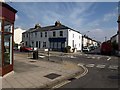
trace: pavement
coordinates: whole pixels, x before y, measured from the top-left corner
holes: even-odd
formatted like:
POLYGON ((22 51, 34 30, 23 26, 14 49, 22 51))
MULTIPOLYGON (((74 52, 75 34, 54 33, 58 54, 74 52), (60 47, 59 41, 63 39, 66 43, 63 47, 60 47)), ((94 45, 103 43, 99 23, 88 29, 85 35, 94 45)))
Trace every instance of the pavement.
POLYGON ((85 68, 82 66, 76 66, 78 65, 72 62, 63 60, 61 63, 52 62, 45 60, 40 59, 38 60, 34 60, 29 58, 28 59, 26 54, 22 54, 16 53, 14 55, 14 72, 10 73, 11 74, 5 75, 2 79, 2 87, 3 89, 8 88, 51 88, 59 83, 62 83, 64 81, 74 77, 77 75, 83 75, 85 68))

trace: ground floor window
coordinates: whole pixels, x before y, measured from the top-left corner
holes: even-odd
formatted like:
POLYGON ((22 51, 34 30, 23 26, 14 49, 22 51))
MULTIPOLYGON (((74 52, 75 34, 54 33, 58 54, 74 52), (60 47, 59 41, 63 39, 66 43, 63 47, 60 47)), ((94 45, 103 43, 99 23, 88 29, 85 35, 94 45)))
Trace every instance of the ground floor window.
POLYGON ((26 47, 28 44, 26 40, 26 42, 26 47))
POLYGON ((50 48, 54 50, 61 50, 65 48, 65 42, 50 42, 50 48))
POLYGON ((12 64, 12 34, 4 34, 4 65, 7 65, 12 64))
POLYGON ((36 47, 38 47, 38 41, 36 41, 36 47))
POLYGON ((74 40, 72 40, 72 45, 74 48, 74 40))
POLYGON ((32 47, 34 47, 34 42, 32 40, 32 47))
POLYGON ((46 42, 43 42, 43 47, 46 48, 46 42))

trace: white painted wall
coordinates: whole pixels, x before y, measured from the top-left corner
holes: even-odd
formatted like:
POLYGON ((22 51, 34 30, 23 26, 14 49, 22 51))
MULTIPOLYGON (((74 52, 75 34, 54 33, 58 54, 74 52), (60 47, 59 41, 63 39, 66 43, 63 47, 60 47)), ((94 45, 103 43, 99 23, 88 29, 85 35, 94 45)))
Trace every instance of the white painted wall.
MULTIPOLYGON (((46 42, 46 48, 49 48, 49 41, 48 40, 49 38, 54 38, 53 36, 53 32, 55 31, 56 32, 56 36, 55 36, 56 39, 57 37, 66 37, 67 38, 67 29, 66 30, 52 30, 52 31, 42 31, 42 32, 39 32, 39 31, 38 32, 32 32, 32 33, 30 33, 30 38, 26 37, 27 35, 26 35, 27 33, 25 33, 25 37, 23 37, 23 40, 25 42, 27 41, 28 43, 29 44, 29 41, 30 41, 30 44, 32 46, 32 42, 34 42, 34 47, 36 47, 36 41, 38 41, 38 43, 39 43, 39 40, 41 42, 41 45, 40 45, 41 47, 40 48, 43 48, 43 42, 46 42), (60 36, 59 33, 60 31, 63 31, 63 36, 60 36), (47 37, 45 37, 45 32, 47 32, 47 37), (35 36, 35 33, 37 33, 37 36, 35 36), (42 37, 41 37, 41 33, 42 33, 42 37), (29 40, 29 39, 31 39, 29 40)), ((39 44, 38 44, 39 47, 39 44)), ((29 46, 29 45, 28 46, 29 46)))
MULTIPOLYGON (((25 37, 23 37, 24 44, 27 40, 28 43, 28 45, 30 40, 30 44, 32 47, 32 42, 34 42, 34 47, 36 47, 36 41, 38 41, 38 48, 39 46, 39 40, 41 43, 40 47, 41 46, 40 48, 43 48, 43 42, 46 42, 46 48, 49 48, 49 43, 48 39, 50 38, 54 38, 53 36, 53 32, 55 31, 56 33, 55 39, 56 38, 61 37, 65 37, 66 38, 65 47, 67 46, 71 46, 71 48, 75 48, 76 45, 77 50, 81 50, 82 48, 82 35, 79 33, 75 31, 68 29, 61 30, 63 29, 59 30, 56 30, 48 31, 42 31, 42 38, 41 36, 41 32, 40 31, 36 32, 34 32, 30 33, 30 39, 27 37, 26 36, 27 36, 25 32, 24 34, 25 34, 25 37), (63 36, 60 36, 60 31, 63 31, 63 36), (74 42, 74 47, 71 45, 73 45, 72 40, 74 40, 75 44, 74 42), (45 37, 45 32, 47 32, 47 37, 45 37), (35 33, 37 33, 37 35, 35 38, 35 33), (74 37, 73 39, 73 35, 74 33, 74 37)), ((59 45, 58 43, 58 47, 61 47, 59 45)))
POLYGON ((14 28, 14 42, 18 44, 20 44, 20 43, 22 40, 22 33, 26 31, 27 30, 24 30, 20 28, 16 28, 15 30, 14 28))
POLYGON ((87 38, 83 37, 83 47, 87 46, 88 40, 87 38))
POLYGON ((71 50, 73 48, 77 48, 77 50, 82 50, 82 34, 79 33, 75 31, 69 29, 68 32, 68 46, 71 46, 71 50), (74 40, 74 44, 73 46, 73 42, 74 40))

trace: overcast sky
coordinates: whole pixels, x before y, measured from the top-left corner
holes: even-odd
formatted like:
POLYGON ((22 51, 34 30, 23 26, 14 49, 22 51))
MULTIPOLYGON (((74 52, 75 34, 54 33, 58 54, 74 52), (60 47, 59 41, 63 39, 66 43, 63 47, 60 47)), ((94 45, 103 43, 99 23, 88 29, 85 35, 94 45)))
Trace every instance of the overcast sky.
POLYGON ((11 3, 8 3, 18 11, 16 15, 15 27, 20 27, 27 30, 32 27, 34 27, 35 24, 38 23, 42 26, 45 26, 54 25, 55 21, 58 20, 62 23, 62 24, 79 31, 84 34, 86 34, 90 37, 95 39, 99 41, 104 41, 105 37, 108 39, 112 36, 117 33, 117 19, 118 13, 117 15, 118 10, 117 9, 118 3, 116 2, 95 2, 97 3, 91 2, 84 2, 86 3, 78 2, 73 2, 75 3, 69 2, 59 2, 61 3, 55 2, 44 3, 42 2, 31 2, 33 3, 27 2, 15 2, 11 3), (86 32, 89 31, 91 32, 86 32))

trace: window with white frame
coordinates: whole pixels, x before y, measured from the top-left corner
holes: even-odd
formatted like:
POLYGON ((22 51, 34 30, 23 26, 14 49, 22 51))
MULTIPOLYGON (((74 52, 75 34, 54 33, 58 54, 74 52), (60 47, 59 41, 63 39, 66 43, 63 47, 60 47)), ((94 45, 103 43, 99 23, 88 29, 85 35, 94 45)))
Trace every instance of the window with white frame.
POLYGON ((55 37, 56 36, 56 32, 54 30, 53 32, 53 37, 55 37))
POLYGON ((63 36, 63 31, 60 31, 60 36, 63 36))
POLYGON ((41 33, 41 38, 43 36, 41 31, 40 35, 41 33))
POLYGON ((46 48, 46 42, 43 42, 43 47, 46 48))
POLYGON ((47 32, 45 32, 45 37, 47 37, 47 32))

